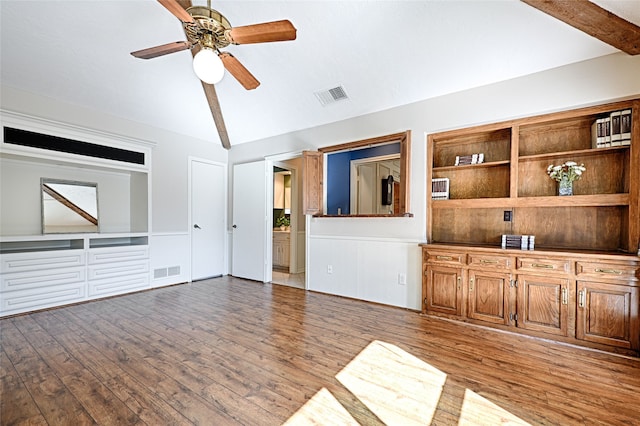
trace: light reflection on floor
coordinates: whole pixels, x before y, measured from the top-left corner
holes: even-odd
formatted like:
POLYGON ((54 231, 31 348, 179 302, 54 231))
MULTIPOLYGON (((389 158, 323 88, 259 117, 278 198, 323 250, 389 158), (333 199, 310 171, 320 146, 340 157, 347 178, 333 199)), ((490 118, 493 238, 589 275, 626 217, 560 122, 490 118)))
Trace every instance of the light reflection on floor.
POLYGON ((286 285, 287 286, 304 289, 305 287, 305 276, 304 272, 302 273, 292 274, 274 269, 272 272, 272 284, 286 285))
MULTIPOLYGON (((459 409, 449 410, 457 413, 457 425, 528 425, 528 423, 467 388, 462 401, 451 401, 451 395, 443 395, 447 374, 396 346, 382 341, 373 341, 336 375, 336 379, 365 405, 370 412, 387 425, 430 425, 437 410, 449 409, 453 402, 459 409)), ((323 388, 287 421, 286 425, 331 424, 358 424, 355 420, 333 395, 327 389, 323 388)))

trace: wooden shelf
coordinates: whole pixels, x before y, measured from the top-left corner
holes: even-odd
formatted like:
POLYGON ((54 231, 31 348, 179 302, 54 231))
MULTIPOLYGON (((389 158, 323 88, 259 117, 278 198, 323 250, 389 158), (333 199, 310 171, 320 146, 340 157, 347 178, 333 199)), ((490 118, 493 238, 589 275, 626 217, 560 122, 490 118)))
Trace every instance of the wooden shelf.
POLYGON ((563 247, 567 249, 636 252, 640 243, 640 150, 631 148, 640 141, 640 98, 597 106, 428 135, 427 152, 427 181, 436 178, 449 178, 449 200, 433 200, 428 190, 427 238, 429 242, 450 241, 474 244, 496 244, 504 233, 540 236, 536 244, 563 247), (607 117, 613 112, 631 109, 631 145, 600 148, 592 148, 592 131, 595 120, 607 117), (574 185, 574 196, 557 196, 557 182, 549 178, 547 171, 549 164, 557 164, 569 160, 584 163, 587 170, 574 185), (485 153, 486 163, 451 167, 457 155, 467 155, 471 152, 485 153), (518 209, 510 223, 503 220, 504 210, 518 209))
POLYGON ((456 170, 474 168, 484 168, 502 166, 508 165, 511 163, 507 160, 502 161, 486 162, 485 163, 465 165, 452 166, 434 167, 433 172, 456 170))
POLYGON ((555 196, 500 198, 460 199, 438 200, 432 200, 432 208, 437 209, 466 208, 498 208, 537 207, 595 207, 618 206, 628 206, 630 198, 628 194, 601 194, 591 195, 555 196))
POLYGON ((596 207, 619 206, 628 206, 630 198, 628 194, 606 194, 584 195, 562 196, 523 197, 515 198, 514 207, 596 207))
POLYGON ((520 156, 519 159, 520 162, 527 161, 533 161, 545 159, 559 158, 563 157, 574 156, 587 156, 598 155, 617 152, 623 150, 631 148, 628 144, 624 146, 620 146, 603 148, 593 148, 580 150, 576 150, 557 152, 533 155, 520 156))

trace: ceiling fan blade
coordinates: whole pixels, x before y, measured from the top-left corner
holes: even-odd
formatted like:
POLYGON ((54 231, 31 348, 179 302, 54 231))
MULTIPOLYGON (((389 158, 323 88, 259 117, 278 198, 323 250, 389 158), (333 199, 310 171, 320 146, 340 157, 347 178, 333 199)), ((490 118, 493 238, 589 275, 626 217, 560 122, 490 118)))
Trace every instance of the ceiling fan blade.
POLYGON ((193 18, 179 3, 174 0, 158 0, 164 7, 181 21, 184 22, 193 23, 195 22, 193 18))
POLYGON ((226 70, 236 78, 236 79, 245 89, 250 90, 257 88, 261 83, 240 63, 240 61, 228 52, 223 52, 219 54, 226 70))
POLYGON ((245 44, 271 42, 282 41, 295 40, 297 30, 290 21, 286 20, 277 21, 251 25, 235 27, 230 30, 225 35, 230 42, 234 44, 245 44))
MULTIPOLYGON (((225 125, 217 95, 214 85, 212 85, 202 82, 202 86, 204 90, 207 101, 222 145, 227 150, 231 148, 230 140, 225 125)), ((176 0, 180 7, 186 9, 192 6, 191 0, 176 0)), ((200 51, 200 46, 196 46, 191 51, 193 57, 200 51)))
POLYGON ((149 59, 184 50, 191 48, 191 43, 187 41, 183 41, 179 42, 175 42, 162 45, 140 50, 139 51, 131 52, 131 55, 137 58, 145 59, 149 59))
POLYGON ((217 130, 223 147, 228 150, 231 146, 229 138, 224 121, 217 95, 214 85, 212 85, 202 82, 202 84, 217 130))

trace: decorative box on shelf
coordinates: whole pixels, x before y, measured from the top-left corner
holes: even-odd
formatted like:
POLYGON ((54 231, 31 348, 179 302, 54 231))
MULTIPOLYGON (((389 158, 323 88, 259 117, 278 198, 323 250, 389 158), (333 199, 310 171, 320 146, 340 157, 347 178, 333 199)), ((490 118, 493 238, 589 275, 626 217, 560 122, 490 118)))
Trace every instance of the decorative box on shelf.
POLYGON ((432 199, 437 200, 444 200, 449 199, 449 178, 432 178, 432 199))

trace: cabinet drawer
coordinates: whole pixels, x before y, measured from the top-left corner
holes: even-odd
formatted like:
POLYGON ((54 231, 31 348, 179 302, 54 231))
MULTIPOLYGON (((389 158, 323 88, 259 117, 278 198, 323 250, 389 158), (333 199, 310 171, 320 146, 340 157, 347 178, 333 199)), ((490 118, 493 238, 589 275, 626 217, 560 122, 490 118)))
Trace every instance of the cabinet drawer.
POLYGON ((86 293, 86 287, 84 282, 72 284, 52 286, 42 288, 26 289, 0 294, 0 313, 3 315, 19 313, 37 309, 42 309, 83 300, 86 293))
POLYGON ((2 274, 0 282, 0 291, 4 292, 11 291, 34 288, 41 288, 44 293, 49 287, 59 285, 75 283, 84 283, 85 279, 85 267, 78 267, 76 268, 61 268, 49 270, 47 269, 36 271, 28 271, 9 274, 2 274))
POLYGON ((89 281, 88 289, 89 297, 104 296, 126 293, 133 291, 145 289, 149 287, 149 274, 144 273, 130 276, 111 277, 111 278, 89 281))
POLYGON ((437 264, 460 265, 466 264, 466 254, 464 253, 443 251, 435 251, 429 250, 423 252, 423 257, 425 262, 433 263, 437 264))
POLYGON ((148 259, 149 255, 148 246, 132 246, 130 247, 118 247, 110 248, 90 249, 88 257, 88 262, 90 265, 95 264, 130 261, 135 260, 148 259))
POLYGON ((566 273, 570 272, 570 261, 566 259, 552 259, 529 257, 518 257, 516 261, 517 270, 529 272, 548 272, 550 271, 566 273))
POLYGON ((66 267, 83 266, 85 263, 85 257, 84 250, 65 250, 63 251, 35 252, 25 253, 17 253, 3 254, 1 257, 1 266, 0 270, 3 274, 8 273, 66 267))
POLYGON ((115 264, 96 265, 88 267, 88 279, 90 280, 101 279, 126 275, 145 273, 149 273, 149 261, 139 261, 135 262, 122 262, 115 264))
POLYGON ((511 267, 512 261, 510 257, 506 256, 495 255, 489 254, 469 254, 469 265, 476 267, 498 269, 508 269, 511 267))
POLYGON ((629 280, 637 280, 637 265, 631 264, 622 264, 603 262, 592 262, 576 261, 576 274, 581 277, 591 277, 604 279, 629 280))

